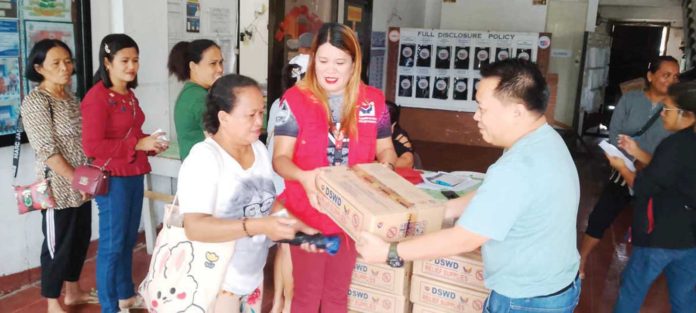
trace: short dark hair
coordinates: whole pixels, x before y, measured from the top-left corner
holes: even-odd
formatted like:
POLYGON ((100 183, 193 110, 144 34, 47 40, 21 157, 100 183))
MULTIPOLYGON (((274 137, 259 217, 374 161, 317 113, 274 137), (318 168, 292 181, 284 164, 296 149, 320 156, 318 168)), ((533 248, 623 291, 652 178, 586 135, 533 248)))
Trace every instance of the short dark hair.
POLYGON ((219 130, 220 122, 218 118, 218 112, 223 111, 229 113, 233 110, 237 100, 236 89, 247 87, 254 87, 260 89, 258 83, 253 79, 246 76, 234 74, 229 74, 221 77, 214 82, 209 91, 206 102, 206 111, 203 118, 205 130, 213 135, 219 130))
POLYGON ((671 85, 668 89, 668 95, 677 105, 682 110, 691 112, 696 113, 696 81, 690 81, 686 82, 681 82, 671 85))
MULTIPOLYGON (((72 52, 68 46, 62 41, 55 39, 43 39, 35 44, 32 48, 30 53, 27 59, 27 63, 25 73, 27 79, 34 82, 42 82, 45 78, 35 70, 35 65, 42 65, 48 53, 52 48, 59 47, 65 49, 69 53, 71 60, 73 56, 72 52)), ((73 69, 73 75, 75 70, 73 69)))
MULTIPOLYGON (((105 58, 112 62, 118 51, 127 48, 135 48, 139 54, 139 49, 137 44, 129 35, 117 33, 115 34, 109 34, 102 39, 99 49, 99 60, 98 58, 99 66, 94 78, 94 82, 102 81, 107 88, 113 87, 113 84, 104 63, 105 58)), ((138 86, 137 79, 137 74, 136 77, 133 81, 127 83, 127 88, 134 89, 138 86)))
POLYGON ((400 113, 400 106, 393 102, 388 100, 385 101, 390 116, 390 120, 391 124, 397 124, 399 123, 400 113))
POLYGON ((201 61, 204 51, 211 47, 219 47, 214 41, 207 39, 198 39, 190 42, 186 41, 181 41, 174 45, 174 46, 170 52, 167 66, 169 71, 169 75, 175 75, 179 81, 184 81, 190 79, 190 71, 189 62, 193 62, 197 64, 201 61))
POLYGON ((499 83, 494 92, 495 96, 501 99, 505 98, 522 102, 528 110, 541 114, 545 113, 549 97, 549 93, 546 81, 536 64, 526 60, 509 58, 505 60, 492 63, 481 68, 481 74, 482 78, 496 77, 500 79, 499 83))

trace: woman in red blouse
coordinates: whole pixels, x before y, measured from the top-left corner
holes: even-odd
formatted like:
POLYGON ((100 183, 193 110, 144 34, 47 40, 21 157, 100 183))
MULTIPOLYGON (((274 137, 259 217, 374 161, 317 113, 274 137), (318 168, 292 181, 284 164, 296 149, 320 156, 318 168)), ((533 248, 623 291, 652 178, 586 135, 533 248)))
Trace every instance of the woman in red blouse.
POLYGON ((162 133, 150 135, 144 134, 141 130, 145 117, 132 90, 137 86, 137 74, 139 66, 139 49, 134 40, 125 34, 109 34, 101 41, 99 55, 100 65, 95 77, 96 84, 88 91, 81 104, 83 134, 82 140, 86 156, 93 159, 93 165, 104 166, 110 173, 108 194, 95 197, 99 210, 99 242, 96 274, 98 294, 103 313, 119 312, 121 307, 125 308, 132 307, 136 301, 134 286, 132 279, 132 251, 135 243, 140 222, 144 189, 142 176, 151 171, 147 155, 164 151, 167 147, 167 143, 157 139, 162 133))

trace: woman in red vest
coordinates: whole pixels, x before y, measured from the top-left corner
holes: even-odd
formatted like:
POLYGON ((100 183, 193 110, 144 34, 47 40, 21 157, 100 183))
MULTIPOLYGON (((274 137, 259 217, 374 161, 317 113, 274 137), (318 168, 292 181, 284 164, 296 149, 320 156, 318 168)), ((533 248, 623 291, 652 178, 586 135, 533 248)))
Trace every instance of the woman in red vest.
POLYGON ((285 179, 286 189, 278 198, 294 216, 325 235, 342 234, 342 242, 338 254, 333 256, 323 253, 311 253, 294 246, 290 248, 293 266, 294 292, 291 309, 292 313, 313 312, 347 312, 347 295, 357 254, 354 242, 326 215, 317 210, 317 199, 318 193, 315 183, 318 168, 333 165, 350 165, 378 161, 393 168, 397 156, 391 141, 390 117, 386 109, 384 96, 380 90, 366 85, 360 79, 362 54, 356 35, 349 27, 335 23, 327 23, 322 26, 312 44, 310 61, 305 78, 283 95, 276 121, 273 162, 274 170, 285 179))

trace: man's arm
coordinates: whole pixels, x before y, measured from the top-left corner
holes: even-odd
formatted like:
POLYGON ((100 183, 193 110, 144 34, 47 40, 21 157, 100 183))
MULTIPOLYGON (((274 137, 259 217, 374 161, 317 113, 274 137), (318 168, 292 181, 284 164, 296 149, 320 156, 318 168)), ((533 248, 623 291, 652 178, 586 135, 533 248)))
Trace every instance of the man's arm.
POLYGON ((469 204, 471 200, 475 195, 477 191, 472 191, 461 197, 447 201, 445 209, 445 214, 444 218, 449 219, 458 218, 463 213, 465 209, 469 204))
MULTIPOLYGON (((457 255, 463 253, 472 251, 476 249, 486 242, 489 239, 469 231, 459 226, 454 227, 436 232, 420 236, 398 243, 397 248, 398 255, 406 261, 421 259, 429 259, 457 255)), ((370 263, 382 263, 386 262, 390 244, 373 234, 367 232, 363 232, 357 245, 357 249, 363 259, 370 263)))

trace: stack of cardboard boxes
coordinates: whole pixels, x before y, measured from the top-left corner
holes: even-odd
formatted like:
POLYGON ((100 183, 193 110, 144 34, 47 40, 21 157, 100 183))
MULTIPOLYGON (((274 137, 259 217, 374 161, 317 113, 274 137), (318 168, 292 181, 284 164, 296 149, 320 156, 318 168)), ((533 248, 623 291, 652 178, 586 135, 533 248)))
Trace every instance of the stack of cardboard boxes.
POLYGON ((363 262, 359 257, 353 270, 352 281, 349 291, 349 309, 356 312, 371 313, 401 313, 410 312, 410 304, 408 300, 409 290, 409 282, 411 274, 412 262, 407 262, 405 266, 401 268, 394 268, 381 264, 371 264, 363 262))
MULTIPOLYGON (((319 203, 323 211, 328 215, 357 242, 362 231, 368 231, 390 242, 397 242, 406 238, 440 230, 443 225, 444 202, 433 198, 393 172, 379 164, 361 164, 350 168, 338 166, 321 169, 316 183, 320 191, 319 203)), ((373 313, 433 313, 438 312, 467 313, 482 312, 483 304, 488 292, 483 284, 483 265, 479 251, 463 255, 425 261, 407 262, 403 268, 392 268, 385 264, 367 264, 358 257, 348 295, 350 312, 373 313)))
MULTIPOLYGON (((444 202, 435 199, 381 164, 360 164, 350 168, 338 166, 321 169, 316 183, 322 195, 319 199, 320 206, 347 234, 357 241, 362 231, 368 231, 390 242, 400 241, 406 238, 436 231, 441 228, 444 214, 444 202)), ((409 291, 409 280, 413 263, 409 262, 402 268, 392 268, 384 264, 377 265, 365 263, 359 258, 353 272, 352 282, 349 292, 349 309, 354 312, 373 313, 399 313, 410 312, 409 291)))
POLYGON ((413 275, 411 279, 411 286, 410 299, 414 304, 413 313, 420 312, 481 313, 488 292, 483 283, 483 265, 480 252, 476 251, 459 256, 448 257, 414 262, 413 275))

